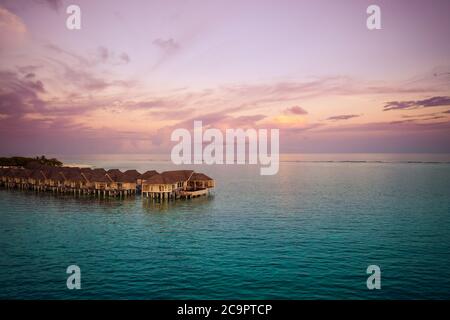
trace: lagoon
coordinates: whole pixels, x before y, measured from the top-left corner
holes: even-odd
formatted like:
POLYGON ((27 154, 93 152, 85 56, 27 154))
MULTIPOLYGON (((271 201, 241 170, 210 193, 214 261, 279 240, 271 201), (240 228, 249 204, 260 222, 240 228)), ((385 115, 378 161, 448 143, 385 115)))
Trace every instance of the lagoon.
MULTIPOLYGON (((340 299, 450 299, 450 195, 450 166, 447 155, 311 155, 297 157, 290 155, 281 159, 279 174, 272 176, 260 176, 258 166, 182 166, 205 172, 217 181, 214 197, 164 203, 155 203, 139 197, 122 200, 66 196, 0 189, 0 298, 7 299, 340 299), (381 267, 382 290, 368 290, 366 286, 366 267, 373 264, 381 267), (66 268, 74 263, 81 268, 82 290, 68 290, 66 268)), ((167 170, 176 168, 168 161, 150 156, 58 156, 66 163, 88 164, 103 167, 167 170)))

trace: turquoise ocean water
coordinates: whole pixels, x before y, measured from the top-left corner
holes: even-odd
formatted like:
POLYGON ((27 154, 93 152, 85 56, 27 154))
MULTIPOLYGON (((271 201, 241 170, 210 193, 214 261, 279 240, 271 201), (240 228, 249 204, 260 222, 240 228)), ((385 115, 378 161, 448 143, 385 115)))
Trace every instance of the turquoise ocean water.
MULTIPOLYGON (((216 179, 217 187, 213 197, 159 204, 138 197, 125 200, 65 196, 0 189, 0 298, 23 299, 270 299, 450 299, 450 163, 447 155, 306 155, 285 157, 276 176, 259 176, 259 166, 191 166, 196 170, 205 172, 216 179), (82 290, 67 290, 66 285, 66 267, 76 263, 81 269, 82 290), (381 267, 381 290, 369 291, 366 286, 366 267, 372 263, 381 267)), ((127 169, 136 168, 142 171, 174 169, 170 162, 148 156, 62 157, 68 163, 127 169)))

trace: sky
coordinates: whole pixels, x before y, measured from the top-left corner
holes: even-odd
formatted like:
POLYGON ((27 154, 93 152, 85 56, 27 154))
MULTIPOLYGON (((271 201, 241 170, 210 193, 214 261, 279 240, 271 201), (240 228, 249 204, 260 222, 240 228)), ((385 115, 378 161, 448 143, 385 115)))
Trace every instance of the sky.
POLYGON ((416 1, 412 0, 274 1, 206 1, 132 1, 0 0, 0 155, 131 153, 169 153, 173 145, 169 135, 177 128, 193 129, 193 120, 202 120, 205 128, 280 129, 280 152, 285 153, 394 152, 433 153, 450 152, 450 1, 446 0, 416 1), (367 6, 377 4, 381 10, 381 30, 369 30, 366 26, 367 6), (81 8, 81 30, 68 30, 66 8, 73 3, 81 8))

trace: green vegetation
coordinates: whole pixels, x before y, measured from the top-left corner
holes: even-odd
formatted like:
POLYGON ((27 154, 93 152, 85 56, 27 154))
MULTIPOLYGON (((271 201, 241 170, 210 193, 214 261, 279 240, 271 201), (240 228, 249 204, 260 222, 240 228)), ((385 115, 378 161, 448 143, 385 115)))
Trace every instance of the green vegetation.
POLYGON ((42 157, 29 158, 31 157, 0 157, 0 166, 9 166, 26 167, 38 164, 43 165, 59 167, 63 165, 64 164, 60 161, 54 158, 48 159, 44 156, 40 156, 42 157))

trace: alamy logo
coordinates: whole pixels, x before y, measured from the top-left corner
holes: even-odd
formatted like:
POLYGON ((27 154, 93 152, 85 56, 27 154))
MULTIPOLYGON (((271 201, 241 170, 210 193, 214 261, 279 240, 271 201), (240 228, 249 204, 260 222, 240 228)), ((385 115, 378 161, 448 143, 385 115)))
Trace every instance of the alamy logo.
POLYGON ((80 30, 81 28, 81 8, 77 5, 69 5, 66 10, 66 13, 70 15, 66 18, 66 27, 70 30, 80 30))
POLYGON ((178 165, 183 164, 256 164, 261 164, 260 175, 274 175, 278 173, 279 167, 279 129, 270 129, 270 155, 268 150, 269 138, 269 130, 265 129, 225 129, 225 141, 222 133, 219 129, 209 128, 203 131, 202 121, 194 121, 193 137, 193 149, 192 146, 192 138, 189 130, 180 128, 173 131, 171 135, 171 141, 180 142, 173 147, 171 154, 171 159, 173 163, 178 165), (224 155, 224 144, 225 146, 225 158, 224 155))
MULTIPOLYGON (((81 30, 81 10, 79 6, 72 4, 67 7, 66 12, 69 15, 66 21, 66 27, 70 30, 81 30)), ((377 5, 369 5, 367 8, 366 13, 370 15, 366 21, 366 25, 369 30, 377 30, 381 29, 381 8, 377 5)))
POLYGON ((371 15, 367 17, 366 24, 366 25, 369 30, 377 30, 381 29, 381 10, 379 6, 377 5, 371 5, 367 8, 366 13, 371 15))
POLYGON ((81 271, 78 265, 71 265, 67 268, 66 273, 70 275, 67 280, 66 284, 68 289, 72 290, 75 289, 81 289, 81 271))
POLYGON ((366 282, 367 288, 370 290, 377 289, 381 289, 381 271, 379 266, 375 265, 369 265, 366 271, 367 274, 370 274, 366 282))

